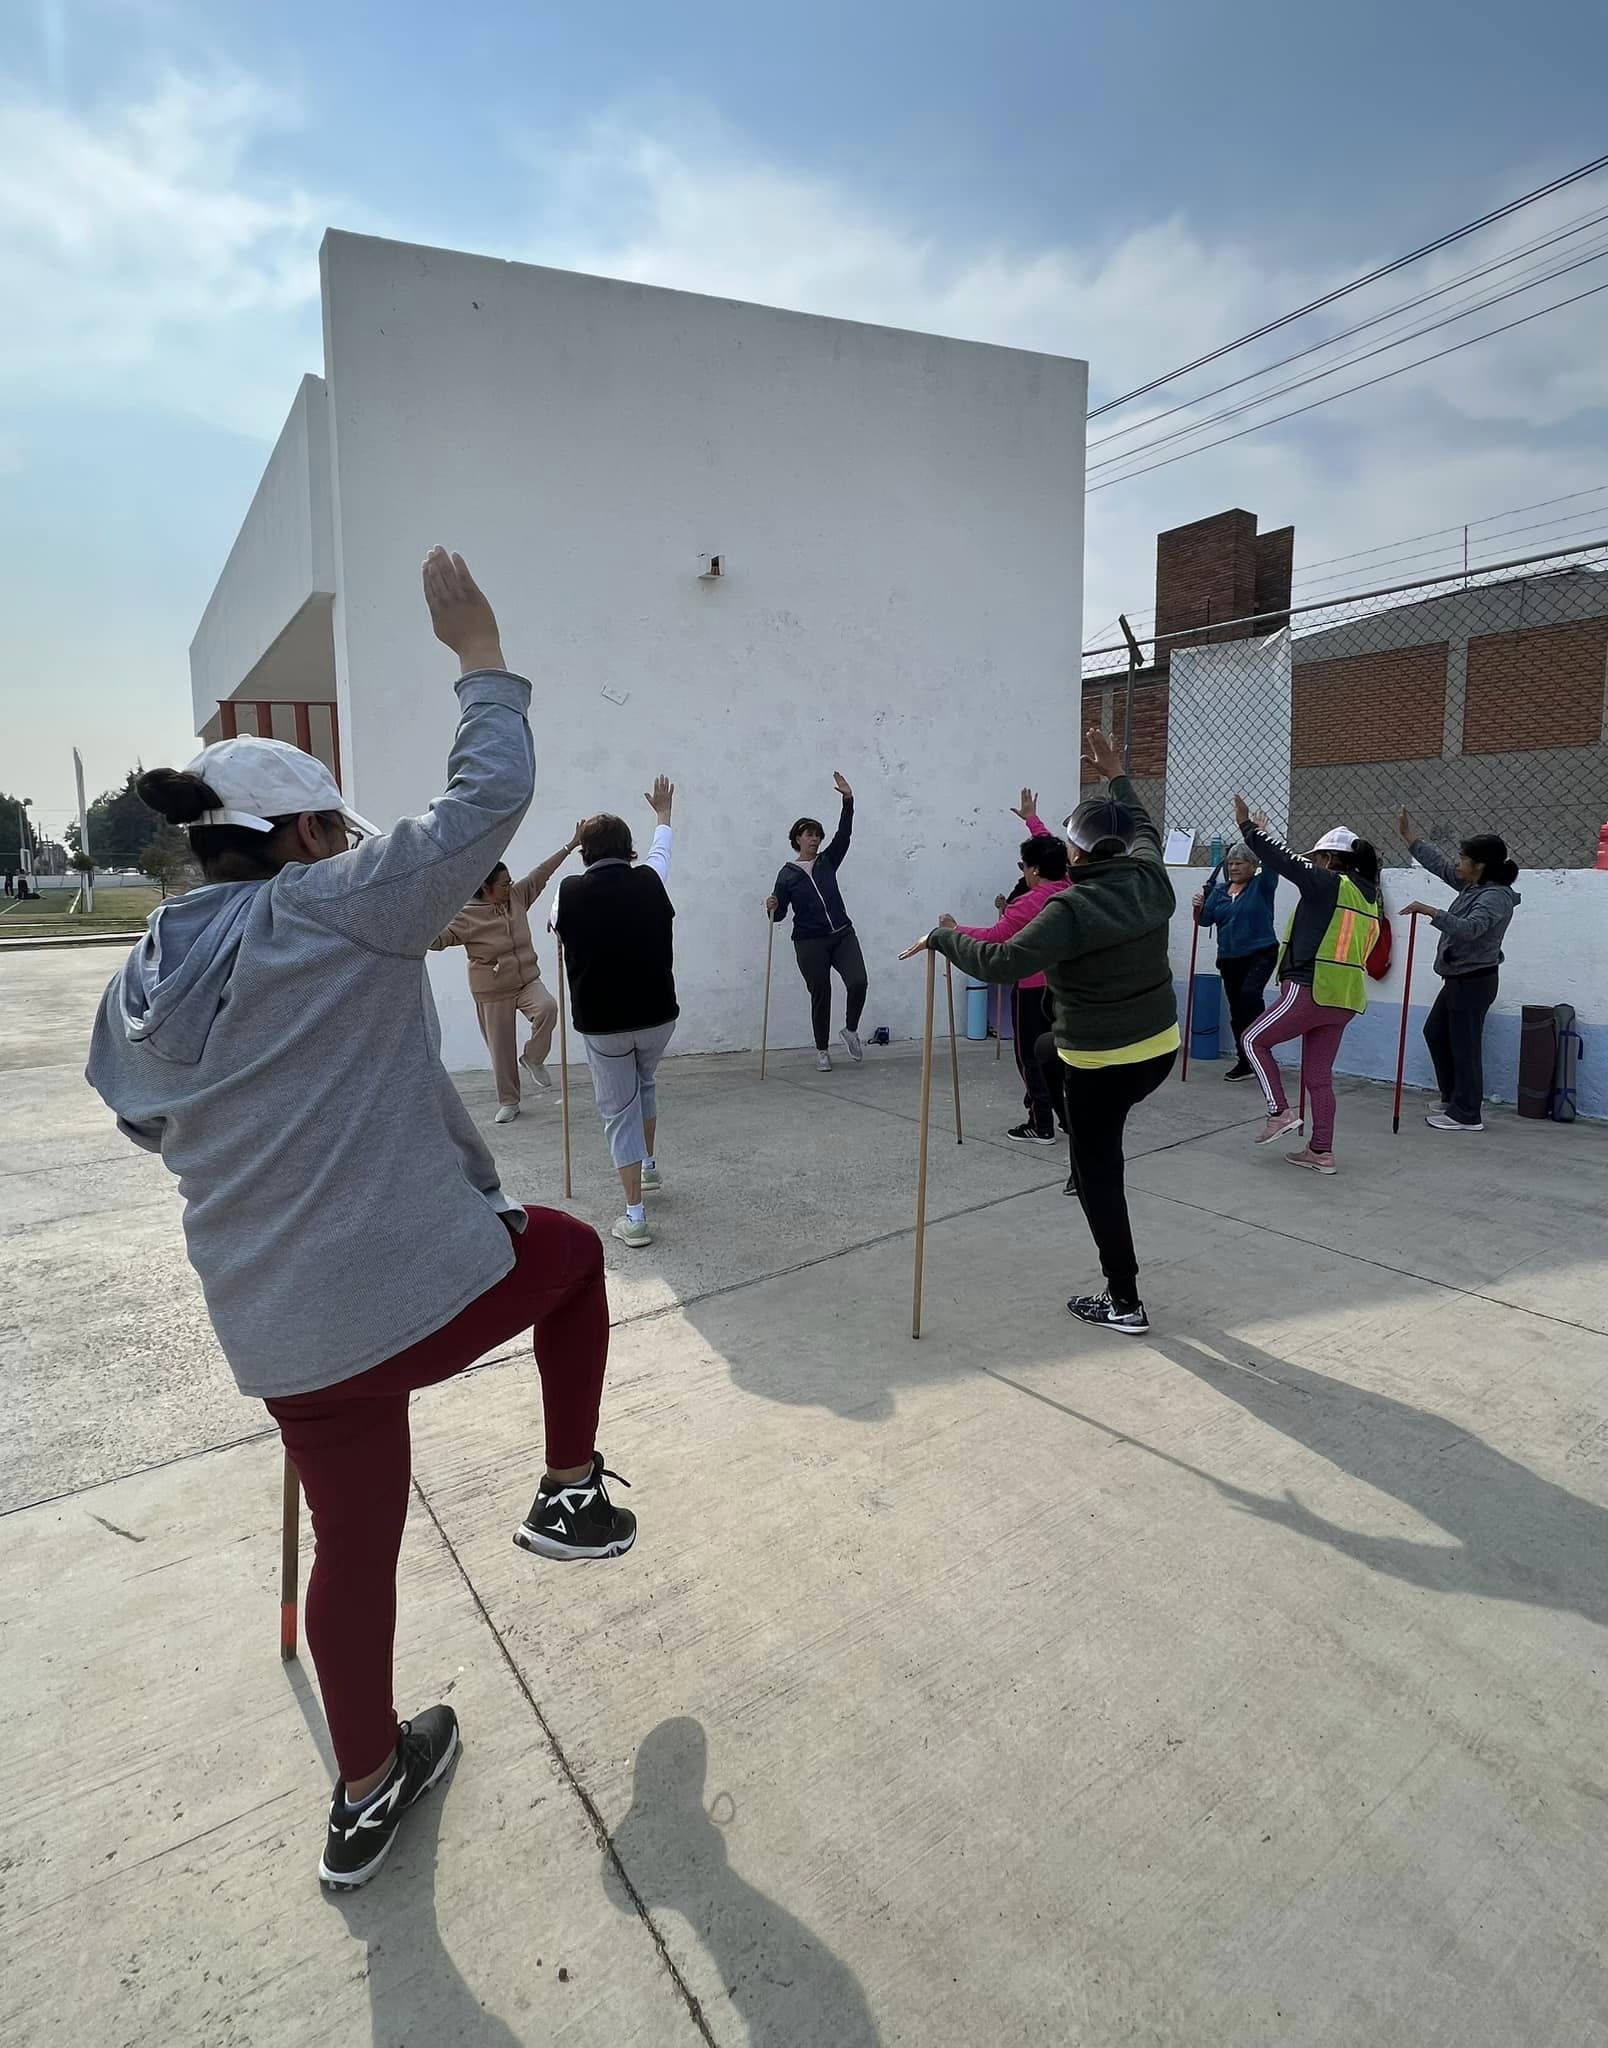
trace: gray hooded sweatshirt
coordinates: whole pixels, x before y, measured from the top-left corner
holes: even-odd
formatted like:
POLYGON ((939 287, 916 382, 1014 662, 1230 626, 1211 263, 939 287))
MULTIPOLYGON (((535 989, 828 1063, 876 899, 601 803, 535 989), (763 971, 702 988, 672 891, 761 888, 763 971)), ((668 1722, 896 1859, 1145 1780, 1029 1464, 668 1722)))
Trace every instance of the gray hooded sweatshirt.
POLYGON ((1434 966, 1437 973, 1447 979, 1497 970, 1503 959, 1502 942, 1514 912, 1521 900, 1519 893, 1506 883, 1483 883, 1461 886, 1453 860, 1429 842, 1413 841, 1408 852, 1422 867, 1458 892, 1453 903, 1430 920, 1440 934, 1434 966))
POLYGON ((160 1154, 179 1182, 187 1243, 218 1339, 243 1393, 269 1399, 325 1388, 361 1373, 437 1331, 513 1267, 509 1228, 524 1228, 524 1210, 502 1194, 495 1164, 439 1060, 440 1031, 423 964, 428 948, 501 858, 533 796, 528 682, 506 673, 476 672, 458 682, 461 715, 449 762, 449 787, 427 813, 334 859, 286 868, 269 881, 210 885, 162 906, 100 1003, 86 1076, 135 1144, 160 1154))

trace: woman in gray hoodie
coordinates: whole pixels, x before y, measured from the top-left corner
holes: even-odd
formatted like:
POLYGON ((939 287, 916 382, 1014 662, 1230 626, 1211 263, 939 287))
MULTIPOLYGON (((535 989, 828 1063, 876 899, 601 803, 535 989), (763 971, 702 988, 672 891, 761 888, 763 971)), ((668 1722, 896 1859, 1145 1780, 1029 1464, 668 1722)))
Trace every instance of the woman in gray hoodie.
POLYGON ((1500 836, 1486 833, 1462 840, 1456 861, 1434 846, 1418 838, 1405 806, 1399 813, 1398 827, 1414 861, 1458 892, 1453 903, 1444 909, 1419 901, 1404 906, 1406 913, 1427 916, 1440 935, 1434 968, 1443 985, 1426 1021, 1423 1034, 1433 1062, 1442 1100, 1440 1109, 1425 1118, 1429 1128, 1442 1132, 1483 1131, 1483 1036, 1486 1018, 1497 994, 1504 934, 1521 897, 1511 886, 1519 871, 1500 836))
POLYGON ((263 1400, 302 1482, 317 1540, 305 1624, 339 1770, 319 1877, 330 1889, 353 1890, 379 1870, 405 1812, 447 1772, 458 1745, 454 1710, 439 1704, 398 1723, 391 1692, 397 1562, 410 1495, 409 1399, 529 1330, 543 1395, 548 1467, 514 1542, 547 1559, 604 1559, 631 1548, 636 1519, 610 1502, 595 1437, 607 1357, 609 1316, 599 1238, 567 1213, 513 1202, 440 1060, 440 1035, 424 965, 434 939, 503 856, 533 797, 530 682, 506 670, 495 615, 460 558, 433 550, 423 570, 434 633, 460 659, 459 714, 444 790, 425 814, 380 832, 349 807, 326 767, 301 750, 261 737, 209 745, 186 770, 150 770, 137 783, 143 801, 189 833, 207 885, 163 906, 101 1001, 87 1075, 132 1142, 159 1155, 179 1180, 187 1245, 217 1337, 242 1393, 263 1400))

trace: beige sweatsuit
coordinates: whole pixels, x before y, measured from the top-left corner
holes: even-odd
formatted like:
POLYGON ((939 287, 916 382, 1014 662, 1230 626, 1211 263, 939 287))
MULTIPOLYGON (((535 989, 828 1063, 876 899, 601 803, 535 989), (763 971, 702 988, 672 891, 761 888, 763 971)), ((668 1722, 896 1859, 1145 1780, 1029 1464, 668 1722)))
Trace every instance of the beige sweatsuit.
POLYGON ((462 945, 469 955, 469 985, 480 1029, 491 1059, 500 1105, 517 1105, 520 1100, 519 1061, 538 1068, 546 1062, 558 1016, 557 1002, 542 982, 528 912, 573 849, 567 846, 521 879, 511 880, 510 902, 504 908, 476 896, 430 947, 434 951, 462 945), (517 1018, 523 1013, 531 1030, 522 1056, 517 1049, 517 1018))

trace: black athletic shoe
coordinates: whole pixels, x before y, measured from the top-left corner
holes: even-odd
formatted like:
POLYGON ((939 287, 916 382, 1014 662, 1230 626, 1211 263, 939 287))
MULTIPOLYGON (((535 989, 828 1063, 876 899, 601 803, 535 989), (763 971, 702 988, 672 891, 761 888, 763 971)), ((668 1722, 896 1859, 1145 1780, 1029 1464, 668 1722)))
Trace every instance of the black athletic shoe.
POLYGON ((1225 1072, 1223 1078, 1228 1081, 1238 1081, 1252 1078, 1254 1070, 1248 1061, 1238 1060, 1225 1072))
POLYGON ((1064 1195, 1069 1198, 1081 1198, 1075 1171, 1069 1173, 1063 1191, 1064 1195))
POLYGON ((1142 1303, 1137 1302, 1129 1309, 1120 1309, 1115 1306, 1109 1294, 1105 1293, 1097 1296, 1075 1297, 1066 1303, 1070 1313, 1083 1322, 1121 1334, 1135 1336, 1148 1333, 1150 1326, 1142 1303))
POLYGON ((343 1891, 359 1889, 375 1875, 391 1849, 403 1815, 439 1781, 451 1765, 460 1745, 455 1712, 440 1704, 399 1725, 397 1755, 388 1779, 372 1799, 354 1812, 346 1803, 344 1782, 338 1782, 331 1800, 326 1846, 318 1871, 321 1882, 327 1889, 343 1891))
POLYGON ((1009 1128, 1005 1133, 1008 1139, 1018 1142, 1051 1145, 1057 1142, 1055 1134, 1036 1129, 1031 1123, 1025 1122, 1017 1126, 1009 1128))
POLYGON ((559 1560, 598 1560, 622 1555, 633 1546, 636 1534, 636 1517, 629 1511, 612 1505, 603 1484, 605 1478, 630 1486, 620 1475, 605 1470, 601 1454, 595 1454, 590 1478, 561 1487, 539 1491, 525 1520, 515 1532, 514 1543, 538 1555, 559 1560))

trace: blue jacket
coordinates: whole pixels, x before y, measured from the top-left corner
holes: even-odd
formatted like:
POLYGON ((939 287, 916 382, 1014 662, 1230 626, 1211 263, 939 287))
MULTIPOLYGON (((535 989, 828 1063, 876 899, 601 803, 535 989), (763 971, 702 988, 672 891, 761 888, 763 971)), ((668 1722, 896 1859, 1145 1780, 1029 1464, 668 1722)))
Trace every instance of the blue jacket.
POLYGON ((774 920, 781 922, 792 911, 794 942, 825 939, 853 929, 837 882, 837 871, 847 853, 852 833, 853 799, 844 799, 838 831, 822 849, 808 872, 795 861, 782 866, 773 889, 778 902, 774 920))
POLYGON ((1200 924, 1218 928, 1217 949, 1218 958, 1240 958, 1278 946, 1274 922, 1274 903, 1279 875, 1266 864, 1236 898, 1230 895, 1228 884, 1220 882, 1208 892, 1200 916, 1200 924))

